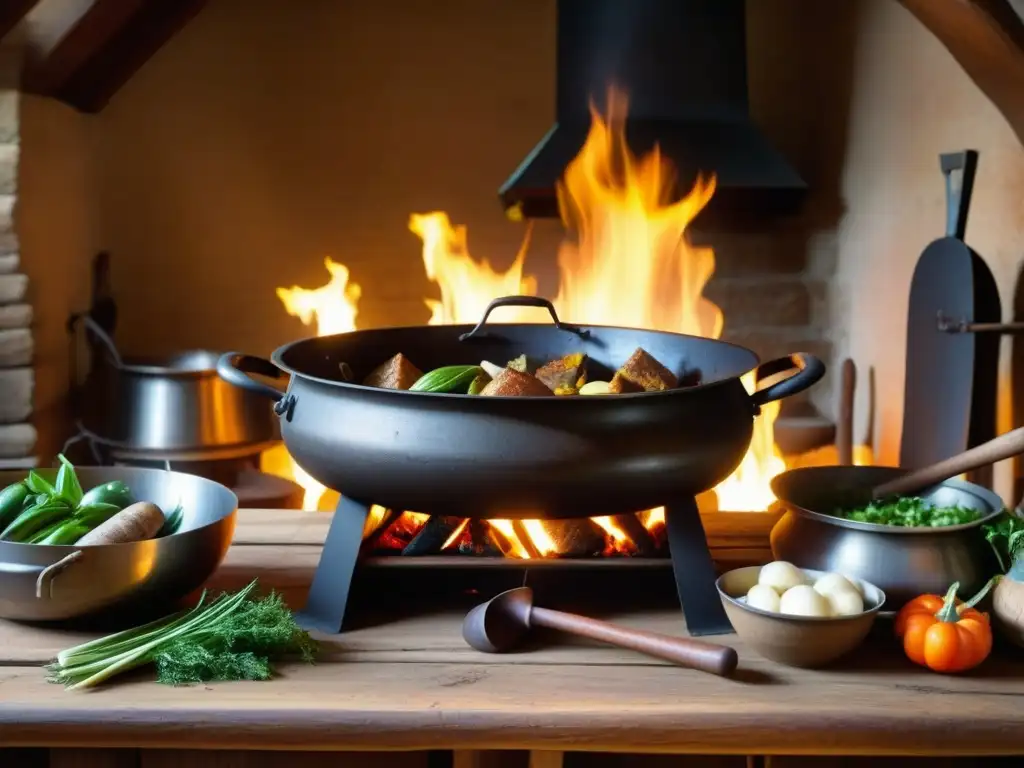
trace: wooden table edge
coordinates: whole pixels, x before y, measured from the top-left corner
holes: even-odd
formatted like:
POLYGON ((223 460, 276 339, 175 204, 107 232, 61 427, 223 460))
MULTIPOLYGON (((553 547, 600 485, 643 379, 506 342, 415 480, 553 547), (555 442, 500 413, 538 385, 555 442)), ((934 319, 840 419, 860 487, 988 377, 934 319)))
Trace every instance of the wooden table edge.
POLYGON ((0 702, 0 744, 7 747, 175 749, 302 751, 413 751, 434 749, 591 751, 652 754, 904 756, 1004 756, 1024 754, 1024 734, 1012 719, 977 721, 936 718, 927 713, 852 715, 831 711, 808 723, 808 712, 799 712, 796 724, 793 712, 644 713, 633 720, 621 712, 580 712, 566 713, 432 708, 417 711, 373 710, 340 712, 307 708, 254 711, 225 710, 114 707, 69 710, 50 707, 6 707, 0 702))

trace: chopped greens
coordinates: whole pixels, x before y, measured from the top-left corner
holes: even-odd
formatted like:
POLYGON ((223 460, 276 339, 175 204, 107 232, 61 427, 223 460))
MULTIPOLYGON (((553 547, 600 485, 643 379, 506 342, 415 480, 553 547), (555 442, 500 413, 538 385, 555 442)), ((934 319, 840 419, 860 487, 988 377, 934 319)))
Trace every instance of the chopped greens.
POLYGON ((945 527, 965 524, 978 519, 979 514, 976 510, 958 505, 950 506, 933 506, 920 497, 902 497, 895 500, 888 500, 873 502, 864 507, 853 509, 841 509, 834 512, 835 516, 852 521, 898 527, 945 527))
POLYGON ((1001 568, 1004 573, 1008 572, 1020 553, 1024 550, 1024 520, 1016 515, 1006 512, 992 524, 983 527, 983 532, 987 540, 993 548, 1001 568))
POLYGON ((51 680, 72 690, 93 687, 121 673, 149 664, 156 664, 158 682, 171 685, 184 685, 216 680, 267 680, 273 675, 272 660, 284 656, 294 656, 308 662, 313 662, 317 646, 307 633, 298 627, 291 612, 276 592, 259 600, 250 597, 257 584, 255 580, 237 593, 225 593, 211 602, 206 602, 205 593, 194 608, 149 624, 92 641, 61 652, 48 668, 51 680))

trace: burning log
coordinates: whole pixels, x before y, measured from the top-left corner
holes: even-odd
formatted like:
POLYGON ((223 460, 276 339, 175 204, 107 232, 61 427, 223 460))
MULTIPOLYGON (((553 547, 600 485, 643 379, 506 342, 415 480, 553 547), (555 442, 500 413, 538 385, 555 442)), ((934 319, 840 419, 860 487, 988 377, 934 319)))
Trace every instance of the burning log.
POLYGON ((578 519, 574 520, 552 521, 545 523, 545 527, 550 533, 557 546, 557 552, 551 556, 560 558, 571 557, 588 557, 601 555, 605 549, 606 539, 605 532, 590 519, 578 519))
POLYGON ((367 532, 364 532, 364 536, 361 548, 364 553, 371 552, 376 549, 382 536, 399 517, 399 513, 394 510, 386 509, 383 515, 373 528, 367 532))
POLYGON ((528 554, 531 559, 541 557, 541 553, 533 541, 527 528, 524 522, 520 520, 514 520, 512 524, 513 529, 521 544, 528 554))
POLYGON ((655 539, 635 514, 623 514, 611 518, 614 525, 626 535, 639 556, 653 556, 657 551, 658 547, 655 539))
POLYGON ((458 554, 493 557, 503 557, 503 551, 495 544, 493 530, 489 528, 483 520, 474 519, 469 522, 467 534, 459 541, 458 554))
POLYGON ((428 516, 420 513, 406 511, 400 513, 391 525, 384 529, 378 540, 376 551, 381 552, 402 552, 429 519, 428 516))
POLYGON ((460 528, 464 522, 461 518, 448 516, 431 516, 404 548, 401 553, 404 556, 412 556, 434 554, 440 553, 448 542, 459 533, 460 528))

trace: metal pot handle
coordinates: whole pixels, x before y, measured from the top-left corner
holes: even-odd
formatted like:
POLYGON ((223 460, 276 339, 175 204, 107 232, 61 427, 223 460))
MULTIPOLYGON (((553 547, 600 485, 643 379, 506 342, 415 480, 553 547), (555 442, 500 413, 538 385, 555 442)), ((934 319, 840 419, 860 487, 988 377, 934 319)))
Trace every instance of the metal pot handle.
POLYGON ((218 376, 229 383, 252 393, 266 397, 278 404, 286 394, 276 388, 252 378, 248 373, 253 373, 275 379, 281 378, 283 374, 273 363, 265 359, 235 352, 229 352, 220 356, 217 362, 216 368, 218 376))
POLYGON ((481 319, 473 329, 459 336, 459 341, 464 341, 479 336, 485 336, 483 329, 489 316, 494 309, 506 306, 527 306, 547 309, 554 323, 555 327, 561 330, 573 333, 582 337, 589 335, 589 331, 580 328, 560 321, 553 305, 550 301, 541 297, 520 295, 496 298, 489 303, 481 319))
POLYGON ((36 579, 36 595, 37 599, 52 599, 53 583, 57 576, 83 557, 83 552, 80 550, 74 550, 62 559, 50 565, 43 568, 36 579))
POLYGON ((123 361, 119 352, 113 340, 107 332, 87 313, 74 314, 69 320, 68 323, 69 332, 73 332, 76 325, 80 323, 99 340, 100 343, 105 349, 115 367, 119 368, 123 367, 123 361))
POLYGON ((758 390, 750 395, 750 399, 755 408, 755 413, 759 413, 762 405, 794 395, 807 389, 822 379, 826 371, 824 363, 818 358, 808 353, 793 353, 793 354, 764 363, 755 369, 755 381, 790 370, 796 370, 794 374, 780 381, 758 390))

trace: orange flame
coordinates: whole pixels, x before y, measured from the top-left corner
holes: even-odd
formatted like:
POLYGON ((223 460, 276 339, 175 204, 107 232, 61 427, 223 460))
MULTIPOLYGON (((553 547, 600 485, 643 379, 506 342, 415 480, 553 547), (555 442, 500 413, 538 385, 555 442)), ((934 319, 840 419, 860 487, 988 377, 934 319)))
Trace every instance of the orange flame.
MULTIPOLYGON (((319 288, 310 290, 295 286, 288 288, 279 287, 275 292, 290 315, 298 317, 304 325, 311 325, 315 320, 317 337, 349 332, 356 329, 357 304, 361 296, 361 288, 358 284, 349 282, 349 268, 327 257, 324 262, 330 276, 329 282, 319 288)), ((304 489, 303 509, 317 509, 327 489, 308 474, 288 455, 289 471, 280 471, 281 457, 272 456, 261 459, 262 470, 289 476, 304 489)))
MULTIPOLYGON (((645 328, 719 338, 723 325, 722 311, 702 294, 714 272, 714 253, 710 248, 691 245, 686 229, 715 193, 715 178, 698 178, 689 193, 674 202, 675 171, 657 148, 639 159, 630 151, 625 138, 626 96, 613 89, 609 91, 607 119, 592 108, 592 124, 587 139, 558 186, 559 209, 569 233, 559 249, 560 288, 554 303, 561 317, 572 322, 645 328)), ((477 261, 469 252, 465 226, 453 226, 445 212, 412 215, 408 227, 422 240, 422 257, 427 276, 439 286, 441 298, 424 300, 431 312, 429 324, 476 323, 491 300, 502 295, 536 293, 536 279, 523 271, 530 230, 510 268, 498 273, 486 259, 477 261)), ((786 466, 773 440, 773 425, 778 412, 778 403, 765 407, 756 423, 752 446, 736 471, 716 488, 720 510, 766 510, 774 499, 767 483, 786 466)), ((326 259, 331 281, 317 290, 277 289, 286 310, 308 324, 316 319, 318 335, 355 330, 360 290, 343 265, 326 259)), ((531 549, 543 555, 557 553, 557 545, 539 521, 525 521, 517 526, 507 519, 489 521, 507 542, 514 557, 529 557, 531 549), (529 537, 529 547, 517 537, 517 528, 529 537)), ((314 507, 324 489, 295 466, 294 476, 307 491, 305 508, 314 507)), ((508 308, 501 322, 544 321, 545 316, 530 308, 508 308)), ((611 518, 594 518, 616 546, 629 540, 611 518)), ((643 524, 651 531, 664 524, 663 507, 640 514, 643 524)), ((465 526, 460 526, 444 546, 454 545, 465 526)), ((753 383, 749 375, 742 380, 749 390, 753 383)))

